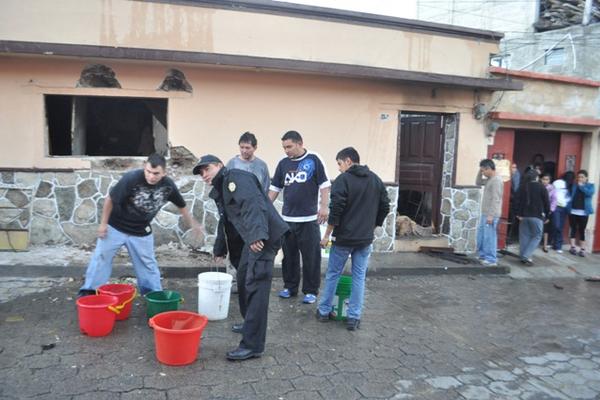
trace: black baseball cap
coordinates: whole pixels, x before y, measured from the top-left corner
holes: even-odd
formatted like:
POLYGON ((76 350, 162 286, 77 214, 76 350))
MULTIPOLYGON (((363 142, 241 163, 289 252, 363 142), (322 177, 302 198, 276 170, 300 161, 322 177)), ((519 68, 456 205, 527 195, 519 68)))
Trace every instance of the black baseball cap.
POLYGON ((215 156, 210 154, 205 154, 207 155, 203 155, 194 167, 192 171, 194 175, 196 175, 200 174, 200 171, 203 166, 214 163, 221 163, 222 165, 222 161, 219 158, 215 156))

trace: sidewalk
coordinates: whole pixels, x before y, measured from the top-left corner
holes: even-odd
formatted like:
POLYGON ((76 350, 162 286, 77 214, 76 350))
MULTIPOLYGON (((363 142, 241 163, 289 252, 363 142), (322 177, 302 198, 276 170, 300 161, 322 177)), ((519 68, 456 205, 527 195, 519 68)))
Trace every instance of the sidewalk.
MULTIPOLYGON (((513 278, 574 278, 600 275, 600 255, 594 254, 583 258, 566 253, 560 254, 553 251, 544 254, 540 249, 534 255, 535 266, 529 267, 523 266, 517 258, 507 255, 500 257, 498 267, 483 267, 473 258, 464 258, 470 263, 465 265, 421 253, 373 253, 368 272, 370 276, 415 275, 469 275, 492 274, 501 275, 508 274, 513 278)), ((47 277, 81 277, 92 254, 92 250, 67 246, 45 247, 32 247, 28 252, 0 252, 0 276, 47 277)), ((157 259, 164 277, 171 278, 194 278, 198 273, 213 270, 223 270, 224 266, 216 265, 209 254, 180 249, 174 246, 159 246, 156 250, 157 259)), ((127 253, 123 250, 114 260, 113 277, 132 276, 132 270, 127 253)), ((275 265, 275 276, 281 276, 281 265, 275 265)), ((323 259, 321 271, 326 272, 327 259, 323 259)), ((511 246, 510 251, 518 254, 518 248, 511 246)))
MULTIPOLYGON (((510 268, 510 276, 515 279, 532 278, 583 278, 591 276, 600 276, 600 254, 589 254, 585 257, 574 256, 568 253, 568 249, 565 245, 564 253, 559 254, 552 250, 546 253, 539 249, 533 254, 534 266, 523 266, 518 258, 509 255, 505 255, 499 260, 500 265, 504 265, 510 268)), ((518 254, 518 245, 512 245, 507 249, 513 253, 518 254)))
MULTIPOLYGON (((271 291, 266 351, 262 358, 241 362, 227 362, 224 353, 239 344, 240 336, 230 331, 231 324, 240 320, 236 296, 230 298, 229 319, 209 322, 203 334, 198 361, 183 367, 169 367, 156 361, 154 332, 148 326, 144 301, 136 298, 129 321, 118 321, 110 336, 92 339, 80 333, 74 296, 79 286, 78 280, 67 280, 0 304, 0 398, 10 400, 27 398, 45 400, 180 400, 199 399, 292 400, 302 399, 321 400, 395 399, 436 400, 508 399, 515 400, 550 399, 597 399, 600 394, 600 334, 596 314, 600 293, 600 285, 577 279, 511 279, 505 276, 455 276, 398 276, 371 278, 367 284, 361 329, 349 333, 341 322, 320 323, 315 318, 315 305, 302 304, 300 299, 279 299, 275 286, 271 291)), ((182 294, 186 300, 182 309, 196 311, 198 289, 193 279, 166 279, 163 285, 182 294)))

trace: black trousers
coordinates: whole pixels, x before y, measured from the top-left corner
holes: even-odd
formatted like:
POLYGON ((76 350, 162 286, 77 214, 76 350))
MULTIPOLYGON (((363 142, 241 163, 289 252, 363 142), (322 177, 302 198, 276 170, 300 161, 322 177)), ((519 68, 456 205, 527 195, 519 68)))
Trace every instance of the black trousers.
POLYGON ((284 237, 283 244, 283 251, 284 257, 282 261, 282 273, 285 287, 294 295, 298 292, 300 280, 300 254, 302 258, 302 271, 303 279, 302 292, 305 294, 313 294, 317 295, 320 288, 321 266, 320 230, 317 221, 311 221, 309 222, 288 222, 290 230, 284 237))
POLYGON ((573 214, 569 214, 569 219, 570 231, 569 238, 573 239, 576 238, 577 234, 579 235, 579 241, 585 241, 585 232, 588 221, 589 216, 582 216, 573 214))
POLYGON ((256 253, 252 252, 248 245, 244 246, 240 263, 237 269, 237 276, 238 296, 240 311, 244 319, 243 332, 243 337, 240 343, 240 347, 263 353, 265 346, 268 315, 269 298, 273 273, 274 259, 281 245, 281 239, 270 241, 265 241, 263 251, 256 253))

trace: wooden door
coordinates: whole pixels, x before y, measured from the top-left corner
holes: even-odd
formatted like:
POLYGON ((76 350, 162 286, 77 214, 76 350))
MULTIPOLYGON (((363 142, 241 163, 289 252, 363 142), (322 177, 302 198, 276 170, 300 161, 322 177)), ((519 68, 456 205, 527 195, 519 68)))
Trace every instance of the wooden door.
POLYGON ((575 172, 580 169, 582 149, 582 135, 579 133, 562 133, 560 139, 559 157, 557 161, 557 175, 555 179, 560 178, 568 170, 575 172))
MULTIPOLYGON (((512 163, 513 159, 514 151, 515 133, 514 129, 499 128, 497 131, 495 136, 493 145, 488 146, 488 150, 487 157, 491 159, 502 157, 512 163)), ((502 215, 499 223, 498 238, 498 248, 502 249, 506 247, 506 241, 508 230, 510 202, 511 184, 510 180, 504 183, 502 206, 502 215)))
MULTIPOLYGON (((581 166, 582 142, 582 134, 578 133, 561 133, 560 139, 559 156, 557 162, 557 175, 556 179, 560 178, 565 172, 570 171, 577 172, 581 166)), ((566 219, 563 231, 563 236, 568 238, 569 232, 569 221, 567 217, 566 219)))
POLYGON ((441 181, 443 158, 442 146, 443 140, 443 116, 439 114, 404 114, 400 115, 400 128, 397 152, 398 156, 397 167, 397 181, 401 190, 412 190, 431 194, 432 207, 431 214, 432 226, 437 234, 440 229, 441 181))

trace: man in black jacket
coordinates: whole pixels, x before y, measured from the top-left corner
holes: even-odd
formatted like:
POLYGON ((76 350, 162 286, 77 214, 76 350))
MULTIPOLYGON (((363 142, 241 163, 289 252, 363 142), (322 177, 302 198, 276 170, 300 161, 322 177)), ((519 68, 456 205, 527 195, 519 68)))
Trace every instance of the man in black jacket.
POLYGON ((518 207, 516 217, 519 221, 519 241, 521 262, 529 266, 533 265, 532 255, 542 239, 544 223, 548 223, 550 211, 550 203, 547 189, 538 180, 538 172, 534 169, 530 169, 525 175, 521 186, 518 193, 518 207))
POLYGON ((237 349, 227 352, 227 358, 231 360, 243 360, 261 356, 265 346, 269 300, 274 260, 281 243, 281 238, 288 229, 287 225, 281 218, 267 197, 254 174, 236 169, 228 170, 216 156, 204 155, 193 169, 194 174, 200 174, 205 183, 213 187, 209 195, 216 203, 223 223, 219 225, 218 236, 227 235, 222 227, 233 226, 244 242, 240 263, 237 270, 237 280, 240 310, 244 320, 242 326, 234 325, 233 330, 242 333, 243 337, 237 349))
POLYGON ((352 255, 352 289, 347 314, 347 330, 354 330, 359 327, 364 295, 364 287, 368 261, 372 248, 375 227, 382 225, 389 211, 389 200, 386 189, 380 178, 366 166, 360 165, 359 153, 352 147, 342 149, 335 157, 341 174, 335 180, 331 189, 330 210, 327 228, 320 245, 326 247, 331 237, 333 244, 331 248, 325 282, 317 312, 318 321, 326 322, 331 318, 332 304, 337 284, 348 257, 352 255))

